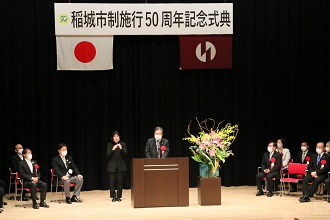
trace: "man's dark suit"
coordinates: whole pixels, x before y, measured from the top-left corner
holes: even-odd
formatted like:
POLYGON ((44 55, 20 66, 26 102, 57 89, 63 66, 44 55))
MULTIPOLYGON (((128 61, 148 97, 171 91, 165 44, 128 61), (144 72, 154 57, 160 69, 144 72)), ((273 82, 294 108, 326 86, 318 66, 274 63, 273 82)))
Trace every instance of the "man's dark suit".
POLYGON ((317 165, 317 160, 318 154, 314 154, 311 158, 311 160, 307 168, 307 174, 302 181, 303 192, 304 196, 307 196, 312 197, 315 193, 317 190, 319 184, 325 181, 330 170, 330 156, 329 156, 324 153, 323 154, 319 162, 317 165), (312 172, 316 172, 318 177, 316 178, 312 177, 311 174, 312 172), (323 159, 326 163, 323 168, 321 168, 322 164, 323 159), (311 182, 313 181, 312 185, 309 188, 309 183, 311 182))
POLYGON ((75 187, 74 194, 75 196, 79 196, 83 183, 83 179, 77 178, 79 177, 76 176, 81 175, 78 169, 71 156, 65 156, 66 166, 65 165, 61 157, 62 156, 56 155, 52 160, 52 166, 56 175, 57 175, 59 179, 59 183, 64 183, 64 190, 67 198, 68 197, 70 196, 70 182, 76 184, 75 187), (65 177, 68 172, 70 175, 69 180, 65 181, 61 180, 64 175, 65 177), (69 170, 72 170, 72 173, 69 173, 69 170))
POLYGON ((161 140, 159 142, 159 147, 165 146, 166 148, 165 152, 162 155, 162 151, 160 149, 157 153, 156 139, 155 138, 151 138, 147 140, 147 142, 145 150, 145 154, 146 158, 164 158, 168 157, 169 153, 169 142, 167 139, 161 138, 161 140))
POLYGON ((308 151, 305 157, 304 161, 302 161, 302 151, 299 151, 297 154, 294 162, 297 163, 302 163, 306 164, 307 163, 306 158, 308 155, 311 159, 312 157, 314 154, 314 153, 308 150, 308 151))
POLYGON ((13 173, 18 172, 19 170, 19 162, 23 160, 16 154, 12 156, 11 159, 11 168, 13 173))
POLYGON ((19 173, 22 180, 23 178, 23 186, 31 189, 31 194, 32 200, 36 201, 37 197, 36 195, 37 189, 38 187, 40 190, 40 197, 41 201, 45 201, 46 197, 47 189, 47 184, 39 179, 40 180, 36 183, 33 183, 31 179, 33 178, 31 177, 40 177, 37 173, 37 171, 34 166, 35 162, 36 161, 31 161, 33 166, 33 171, 32 173, 28 164, 25 159, 19 162, 19 173))
POLYGON ((268 152, 264 153, 263 158, 261 164, 261 172, 256 175, 256 177, 257 187, 258 191, 262 191, 262 180, 265 176, 266 177, 267 185, 267 190, 268 192, 272 192, 273 190, 273 183, 272 178, 280 178, 280 172, 282 164, 282 158, 281 154, 276 151, 275 151, 272 156, 276 161, 275 160, 274 165, 271 169, 270 153, 268 152), (270 173, 267 174, 263 172, 266 169, 270 169, 270 173))

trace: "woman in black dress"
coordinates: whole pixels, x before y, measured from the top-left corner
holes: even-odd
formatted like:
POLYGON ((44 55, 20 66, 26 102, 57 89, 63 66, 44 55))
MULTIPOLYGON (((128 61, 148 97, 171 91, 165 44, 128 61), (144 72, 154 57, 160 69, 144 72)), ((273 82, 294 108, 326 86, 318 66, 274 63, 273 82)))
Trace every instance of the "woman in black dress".
POLYGON ((114 131, 111 136, 112 138, 111 142, 107 144, 107 150, 106 155, 108 159, 107 172, 109 172, 110 194, 110 198, 112 198, 112 202, 118 201, 119 202, 121 201, 122 195, 123 181, 124 173, 127 169, 124 158, 127 154, 127 148, 125 143, 120 141, 120 136, 118 132, 114 131), (115 190, 117 184, 117 194, 115 190))

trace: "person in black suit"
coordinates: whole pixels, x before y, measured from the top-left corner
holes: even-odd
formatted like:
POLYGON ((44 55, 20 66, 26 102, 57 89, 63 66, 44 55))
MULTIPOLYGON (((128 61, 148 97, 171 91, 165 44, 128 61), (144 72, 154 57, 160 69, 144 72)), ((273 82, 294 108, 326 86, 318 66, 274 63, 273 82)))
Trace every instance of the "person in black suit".
POLYGON ((13 173, 18 172, 18 166, 19 162, 23 160, 24 159, 22 154, 23 150, 23 146, 20 144, 16 144, 15 147, 15 153, 11 158, 11 168, 13 173))
POLYGON ((256 175, 256 179, 258 192, 257 192, 256 196, 260 196, 264 194, 262 190, 262 181, 266 176, 267 186, 267 197, 272 197, 273 195, 273 182, 272 178, 280 178, 280 172, 282 164, 282 158, 281 154, 276 151, 276 142, 272 141, 270 141, 268 145, 268 152, 267 152, 263 154, 263 158, 261 164, 261 172, 256 175))
MULTIPOLYGON (((328 195, 329 195, 330 194, 329 190, 330 192, 330 178, 327 178, 325 181, 326 188, 328 192, 328 195)), ((329 158, 330 156, 330 142, 329 140, 326 144, 326 152, 329 158)), ((328 196, 327 201, 329 204, 330 202, 330 197, 328 196)))
POLYGON ((110 198, 112 198, 112 202, 118 201, 120 202, 122 197, 123 181, 124 173, 127 169, 124 158, 127 154, 127 148, 125 143, 120 141, 120 137, 118 132, 114 131, 112 134, 112 138, 111 142, 107 144, 107 148, 106 155, 108 159, 107 170, 109 174, 110 194, 110 198), (117 184, 117 195, 115 189, 116 189, 115 185, 117 184))
POLYGON ((302 163, 306 164, 308 161, 307 162, 306 157, 308 158, 312 158, 312 154, 313 155, 315 154, 309 150, 309 145, 307 141, 302 141, 301 144, 301 151, 299 151, 296 155, 294 162, 297 163, 302 163))
POLYGON ((329 156, 325 154, 325 143, 323 142, 318 142, 316 146, 316 150, 317 154, 313 155, 309 164, 308 163, 307 171, 307 175, 303 178, 302 183, 303 192, 303 196, 299 198, 300 203, 301 202, 308 202, 310 201, 310 197, 313 197, 318 188, 319 184, 323 183, 327 177, 327 175, 330 170, 330 158, 329 156), (313 182, 311 186, 309 188, 309 182, 313 182))
POLYGON ((32 152, 29 148, 25 148, 22 153, 22 154, 24 158, 23 160, 19 162, 19 172, 20 176, 23 181, 23 187, 26 188, 30 188, 31 196, 31 197, 33 201, 33 208, 35 209, 39 209, 39 206, 42 207, 49 208, 45 201, 46 199, 47 188, 47 184, 44 182, 40 180, 40 176, 38 174, 36 166, 36 162, 32 160, 32 152), (36 192, 37 194, 37 188, 41 189, 40 190, 40 203, 38 207, 38 205, 36 201, 37 199, 36 192))
MULTIPOLYGON (((314 154, 313 152, 309 150, 309 143, 305 140, 304 139, 301 143, 301 151, 299 151, 296 155, 295 159, 294 160, 295 163, 301 163, 305 164, 309 163, 311 159, 314 154)), ((291 187, 290 192, 296 192, 297 190, 297 184, 293 183, 290 184, 291 187)), ((293 177, 293 175, 290 175, 290 177, 293 177)))
POLYGON ((168 139, 162 138, 163 134, 163 129, 160 127, 156 127, 154 130, 154 138, 152 138, 148 139, 146 144, 145 153, 146 158, 164 158, 168 157, 170 149, 169 146, 169 141, 167 140, 168 139))
POLYGON ((68 204, 72 204, 72 202, 82 202, 78 197, 80 194, 81 189, 83 185, 83 177, 80 173, 78 169, 71 156, 67 155, 67 144, 61 142, 58 146, 58 151, 59 155, 53 158, 52 161, 52 166, 56 175, 58 176, 60 184, 64 184, 64 190, 66 198, 66 203, 68 204), (70 200, 70 183, 76 183, 73 195, 70 200))

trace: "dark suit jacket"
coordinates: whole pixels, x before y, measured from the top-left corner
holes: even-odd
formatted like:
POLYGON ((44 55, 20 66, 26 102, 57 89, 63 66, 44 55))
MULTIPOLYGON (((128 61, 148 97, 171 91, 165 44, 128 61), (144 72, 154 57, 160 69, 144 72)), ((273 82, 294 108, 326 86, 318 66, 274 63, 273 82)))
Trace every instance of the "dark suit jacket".
POLYGON ((297 154, 294 162, 297 163, 302 163, 306 164, 307 163, 306 158, 308 155, 311 159, 312 157, 314 154, 314 153, 309 150, 308 151, 304 160, 305 161, 301 161, 302 155, 302 151, 299 151, 297 154))
POLYGON ((108 161, 107 168, 107 172, 122 172, 127 170, 127 169, 124 157, 127 155, 127 148, 125 143, 124 142, 120 142, 122 149, 117 148, 114 150, 112 150, 112 149, 115 144, 113 143, 108 143, 107 145, 107 149, 106 154, 108 161))
POLYGON ((312 172, 316 171, 317 175, 319 176, 323 176, 323 175, 327 177, 328 173, 330 170, 330 156, 324 153, 321 158, 319 164, 317 164, 317 159, 318 155, 317 153, 313 155, 309 164, 307 168, 309 175, 312 172), (321 170, 321 161, 324 160, 327 162, 321 170))
POLYGON ((26 159, 19 161, 19 172, 21 179, 22 179, 27 182, 31 182, 32 177, 39 177, 40 179, 40 172, 37 172, 37 171, 34 166, 36 163, 37 162, 33 160, 31 161, 33 166, 33 172, 31 172, 30 168, 25 160, 26 159))
POLYGON ((70 168, 73 172, 71 175, 77 176, 75 175, 80 175, 80 173, 71 156, 68 156, 68 155, 65 157, 67 166, 66 168, 62 158, 58 155, 52 159, 52 166, 56 175, 57 175, 60 180, 63 176, 66 176, 66 174, 69 170, 70 168))
POLYGON ((266 169, 270 169, 270 173, 277 172, 279 173, 281 169, 282 165, 282 156, 279 152, 275 151, 271 157, 276 159, 276 163, 275 161, 273 168, 271 168, 271 162, 269 158, 270 154, 269 152, 265 152, 263 156, 262 162, 261 163, 261 167, 262 171, 266 169))
POLYGON ((16 154, 12 156, 11 159, 11 166, 12 172, 18 172, 19 170, 19 162, 23 160, 16 154))
MULTIPOLYGON (((156 146, 156 142, 155 138, 152 138, 148 139, 146 144, 145 153, 146 158, 158 158, 157 148, 156 146)), ((168 157, 170 149, 169 146, 169 141, 166 139, 162 138, 160 141, 160 147, 165 146, 166 148, 165 152, 161 155, 161 158, 165 158, 168 157)), ((161 151, 160 152, 161 154, 161 151)))

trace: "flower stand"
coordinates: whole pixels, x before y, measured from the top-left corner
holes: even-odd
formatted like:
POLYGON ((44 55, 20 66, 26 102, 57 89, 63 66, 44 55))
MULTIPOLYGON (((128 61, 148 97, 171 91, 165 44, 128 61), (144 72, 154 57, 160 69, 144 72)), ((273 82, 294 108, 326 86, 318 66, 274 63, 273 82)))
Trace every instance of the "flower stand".
POLYGON ((197 182, 198 190, 198 204, 202 206, 207 205, 221 205, 221 178, 219 177, 198 177, 198 184, 197 182))

